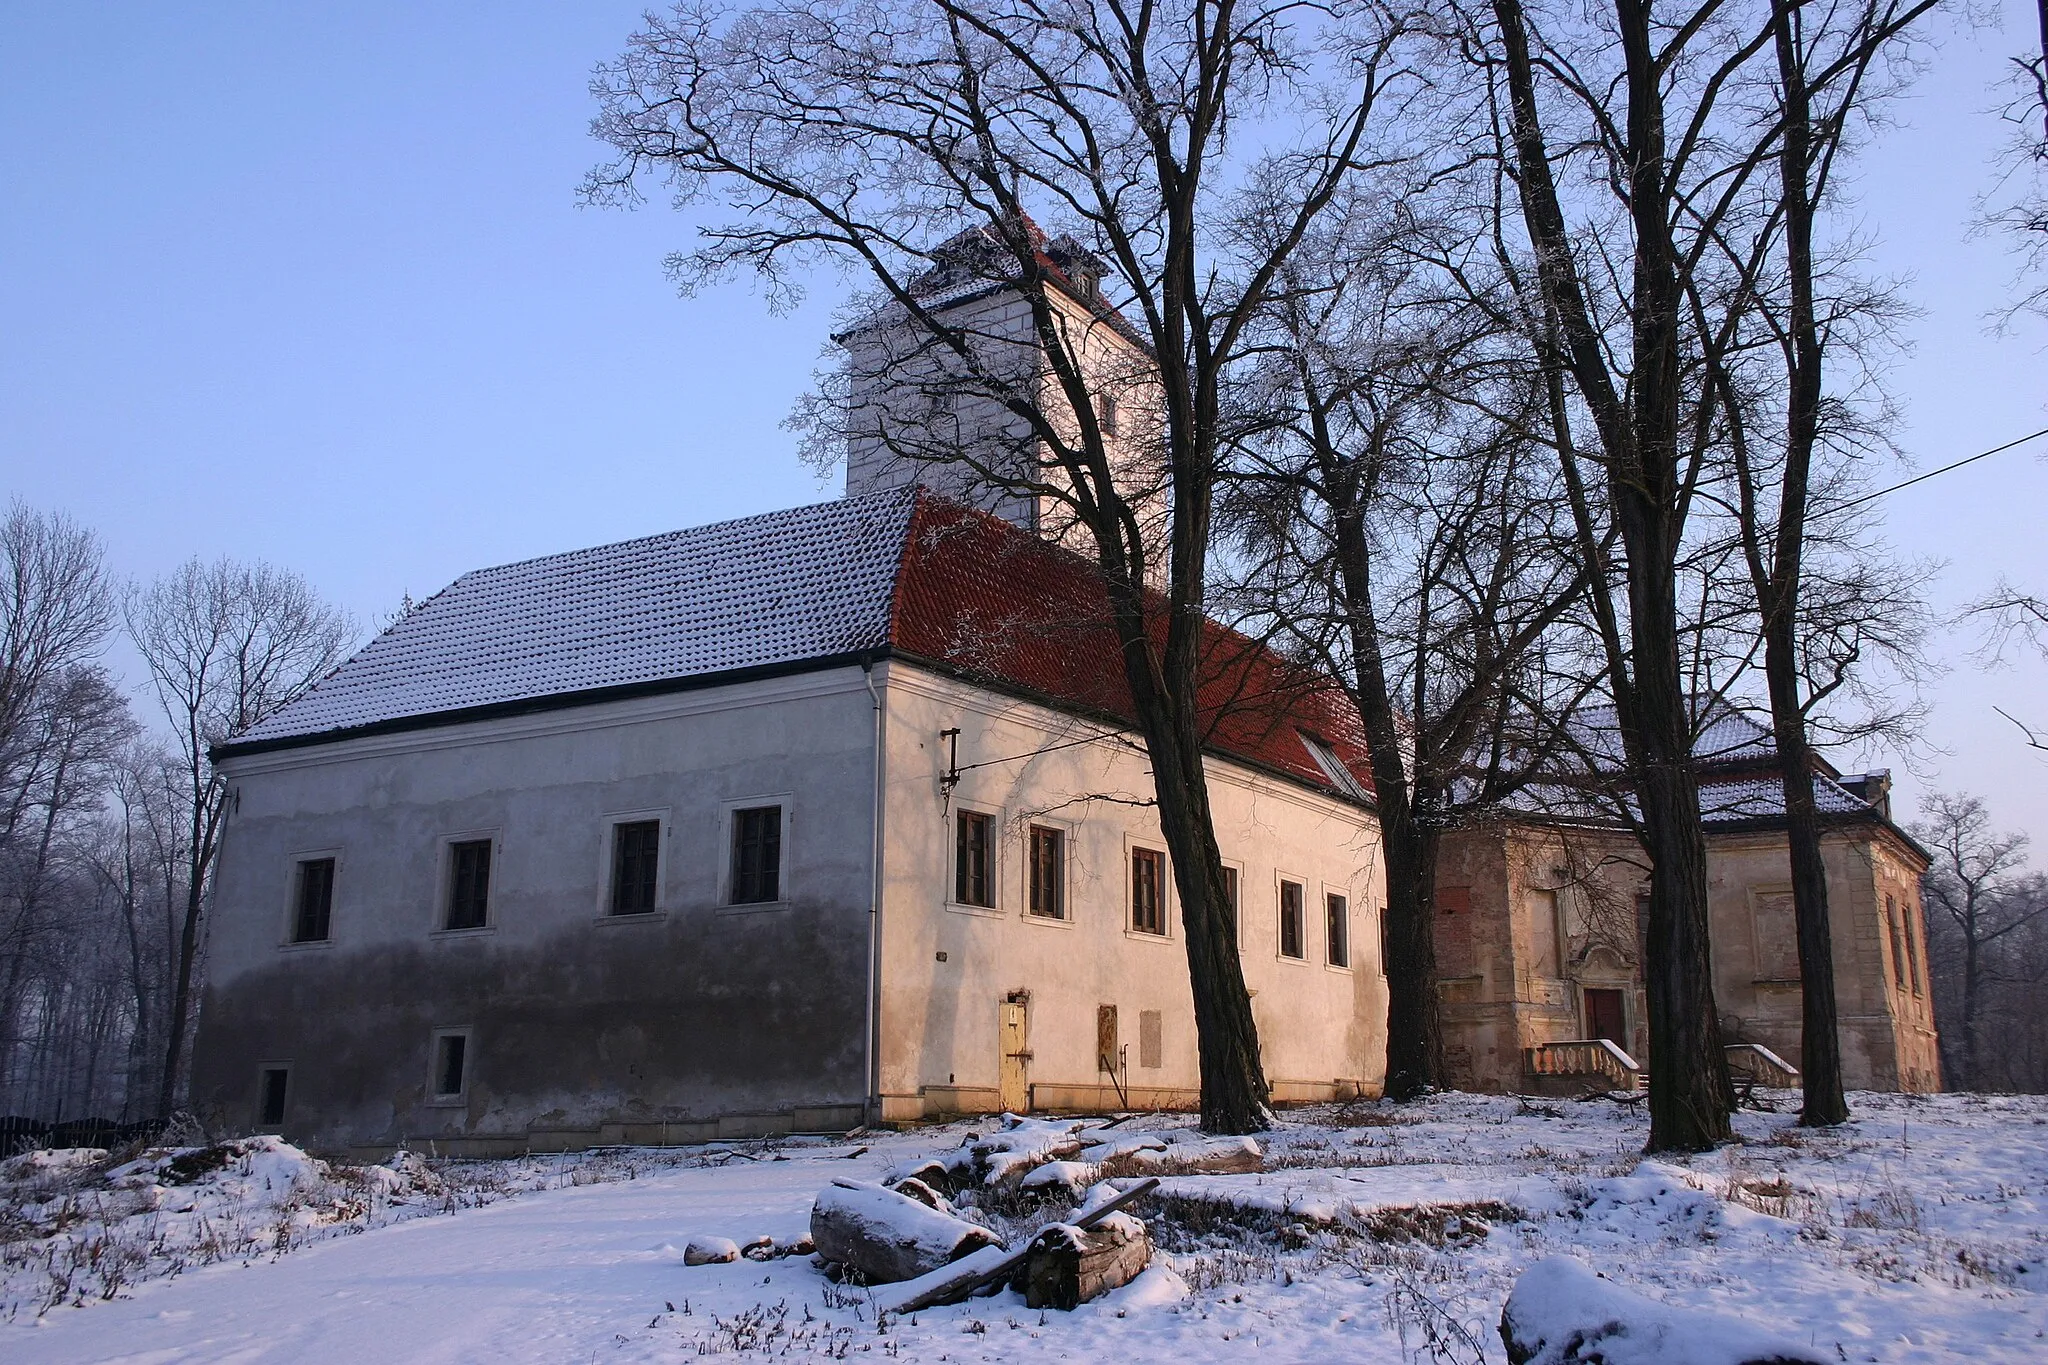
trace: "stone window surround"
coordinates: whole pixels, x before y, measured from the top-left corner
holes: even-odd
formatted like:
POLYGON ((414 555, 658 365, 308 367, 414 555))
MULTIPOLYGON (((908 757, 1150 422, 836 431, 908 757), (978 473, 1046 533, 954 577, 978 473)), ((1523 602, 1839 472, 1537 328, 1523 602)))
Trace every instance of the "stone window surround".
POLYGON ((437 865, 431 909, 431 936, 445 938, 458 938, 497 933, 496 913, 502 882, 504 842, 500 825, 444 833, 437 837, 437 865), (453 894, 454 864, 453 849, 456 844, 487 841, 491 846, 484 921, 482 925, 460 928, 447 927, 447 921, 453 894))
MULTIPOLYGON (((599 924, 624 924, 660 922, 669 915, 669 887, 672 864, 671 845, 674 828, 671 806, 604 813, 599 820, 597 891, 594 913, 599 924), (655 903, 651 911, 614 914, 611 909, 615 871, 615 843, 618 826, 652 821, 658 823, 655 903)), ((730 816, 726 816, 726 826, 729 839, 730 816)))
POLYGON ((280 951, 293 952, 330 950, 336 942, 336 912, 339 906, 343 872, 343 856, 340 847, 297 850, 289 853, 284 858, 283 910, 278 947, 280 951), (294 939, 298 906, 299 870, 301 863, 329 859, 334 863, 333 882, 330 889, 328 937, 318 940, 298 941, 294 939))
POLYGON ((718 873, 716 914, 737 915, 791 909, 794 865, 793 820, 793 795, 788 792, 758 794, 720 802, 719 839, 716 852, 718 873), (733 834, 737 811, 778 805, 781 813, 781 822, 776 901, 731 903, 733 867, 733 834))

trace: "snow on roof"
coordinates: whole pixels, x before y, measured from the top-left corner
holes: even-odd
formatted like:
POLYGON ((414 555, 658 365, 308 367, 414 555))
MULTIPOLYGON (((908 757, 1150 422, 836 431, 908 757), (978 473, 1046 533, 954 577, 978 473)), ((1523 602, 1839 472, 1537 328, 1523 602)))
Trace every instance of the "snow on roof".
POLYGON ((899 552, 914 503, 910 490, 900 489, 470 572, 410 612, 298 701, 234 738, 235 746, 309 737, 413 718, 856 652, 886 645, 899 552))
MULTIPOLYGON (((1705 781, 1701 783, 1700 794, 1703 823, 1709 826, 1755 820, 1782 820, 1785 816, 1785 804, 1781 779, 1771 778, 1749 778, 1724 782, 1705 781)), ((1872 806, 1823 774, 1814 774, 1814 792, 1817 809, 1822 816, 1871 813, 1872 806)))
MULTIPOLYGON (((223 752, 323 742, 370 730, 449 723, 497 710, 583 704, 637 688, 655 690, 755 669, 794 668, 883 650, 943 667, 972 683, 1017 691, 1063 709, 1131 722, 1134 712, 1102 582, 1090 562, 991 515, 912 486, 469 573, 401 619, 291 706, 233 738, 223 752)), ((1356 716, 1329 679, 1213 622, 1205 631, 1199 704, 1209 745, 1356 801, 1371 787, 1356 716), (1323 741, 1352 780, 1333 772, 1305 745, 1304 730, 1323 741)))

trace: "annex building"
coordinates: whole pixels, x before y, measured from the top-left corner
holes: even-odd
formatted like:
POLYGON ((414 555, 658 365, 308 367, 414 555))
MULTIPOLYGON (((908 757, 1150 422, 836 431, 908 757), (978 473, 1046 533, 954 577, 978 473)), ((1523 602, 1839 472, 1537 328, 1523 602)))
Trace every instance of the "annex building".
MULTIPOLYGON (((1435 930, 1448 1071, 1461 1089, 1520 1091, 1638 1083, 1651 1065, 1640 963, 1647 908, 1647 865, 1633 837, 1610 821, 1513 815, 1446 836, 1439 856, 1435 930)), ((1705 719, 1695 743, 1708 857, 1709 921, 1715 995, 1732 1068, 1772 1084, 1793 1084, 1801 1054, 1802 1000, 1779 757, 1769 728, 1723 706, 1705 719)), ((1919 888, 1929 857, 1890 817, 1889 774, 1844 775, 1822 758, 1812 776, 1821 819, 1844 1082, 1849 1089, 1931 1091, 1940 1089, 1940 1069, 1919 888)))

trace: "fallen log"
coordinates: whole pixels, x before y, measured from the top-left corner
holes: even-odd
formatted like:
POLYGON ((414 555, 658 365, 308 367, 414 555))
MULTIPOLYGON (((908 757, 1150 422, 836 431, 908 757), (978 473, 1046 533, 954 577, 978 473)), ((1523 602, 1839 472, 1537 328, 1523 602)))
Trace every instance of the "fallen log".
POLYGON ((1129 1217, 1112 1217, 1092 1228, 1080 1229, 1064 1224, 1045 1228, 1031 1241, 1024 1276, 1027 1307, 1070 1310, 1130 1282, 1150 1264, 1152 1247, 1143 1224, 1129 1217))
MULTIPOLYGON (((931 1272, 918 1284, 903 1286, 902 1293, 890 1300, 876 1303, 879 1309, 899 1316, 927 1308, 966 1301, 978 1290, 1013 1278, 1030 1256, 1032 1247, 1029 1243, 1021 1249, 1000 1255, 990 1252, 978 1253, 961 1265, 931 1272)), ((1158 1186, 1158 1179, 1149 1177, 1064 1226, 1085 1231, 1158 1186)))
POLYGON ((915 1279, 958 1260, 983 1247, 1000 1245, 1000 1240, 988 1229, 941 1212, 905 1194, 872 1183, 838 1179, 819 1193, 810 1220, 811 1238, 820 1257, 853 1271, 868 1285, 915 1279))

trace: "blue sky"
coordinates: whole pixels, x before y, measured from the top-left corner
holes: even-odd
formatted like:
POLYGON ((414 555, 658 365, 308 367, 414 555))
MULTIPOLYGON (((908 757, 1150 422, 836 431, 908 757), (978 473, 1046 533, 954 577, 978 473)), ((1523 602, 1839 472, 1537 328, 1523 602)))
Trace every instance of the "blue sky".
MULTIPOLYGON (((517 4, 11 5, 0 14, 0 490, 98 529, 120 574, 148 577, 195 553, 265 559, 296 569, 367 624, 470 568, 829 497, 777 425, 817 364, 833 300, 822 295, 781 317, 741 285, 680 301, 661 275, 662 255, 686 241, 686 223, 661 205, 630 213, 579 208, 574 187, 601 150, 587 135, 589 69, 621 48, 641 3, 517 4)), ((2032 4, 2001 0, 2004 31, 1952 32, 1859 171, 1858 207, 1876 265, 1922 310, 1893 374, 1908 458, 1899 478, 2048 425, 2048 327, 1995 339, 1982 324, 2011 279, 2002 245, 1965 233, 2000 128, 1987 110, 2001 59, 2032 39, 2032 4)), ((1945 561, 1929 595, 1946 608, 2008 575, 2048 592, 2047 440, 1887 499, 1887 528, 1902 554, 1945 561)), ((1931 691, 1936 708, 1921 753, 1838 756, 1895 766, 1905 800, 1931 783, 1985 794, 2002 824, 2048 833, 2048 758, 2025 751, 1992 706, 2048 721, 2048 667, 1984 670, 1949 636, 1937 648, 1955 666, 1931 691)))

